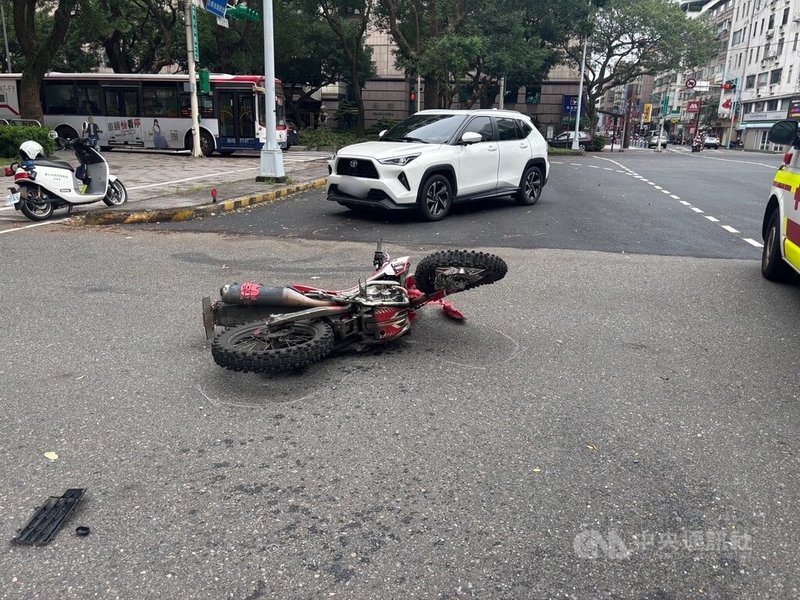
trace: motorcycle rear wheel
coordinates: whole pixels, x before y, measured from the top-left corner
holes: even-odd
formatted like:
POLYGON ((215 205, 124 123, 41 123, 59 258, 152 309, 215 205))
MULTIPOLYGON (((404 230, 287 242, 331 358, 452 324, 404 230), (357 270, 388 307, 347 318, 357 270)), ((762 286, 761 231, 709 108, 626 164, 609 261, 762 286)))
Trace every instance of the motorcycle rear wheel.
POLYGON ((218 365, 230 370, 246 372, 274 372, 298 369, 323 359, 333 350, 334 337, 331 325, 323 321, 297 321, 275 329, 268 328, 263 321, 257 321, 230 328, 218 335, 212 342, 212 357, 218 365))
POLYGON ((475 288, 484 285, 491 284, 503 278, 507 272, 507 266, 504 260, 497 256, 489 253, 461 250, 455 251, 450 250, 434 253, 421 260, 416 267, 415 273, 416 287, 427 295, 440 290, 444 290, 449 294, 475 288))

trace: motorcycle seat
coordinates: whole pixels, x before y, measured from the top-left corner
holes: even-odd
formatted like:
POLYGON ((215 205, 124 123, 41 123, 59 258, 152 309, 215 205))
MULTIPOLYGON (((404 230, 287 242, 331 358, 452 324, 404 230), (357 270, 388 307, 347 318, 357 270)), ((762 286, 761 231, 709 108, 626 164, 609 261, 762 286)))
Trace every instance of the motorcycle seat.
POLYGON ((60 168, 67 169, 71 171, 73 170, 72 166, 68 163, 64 161, 52 160, 37 159, 34 163, 38 166, 60 168))

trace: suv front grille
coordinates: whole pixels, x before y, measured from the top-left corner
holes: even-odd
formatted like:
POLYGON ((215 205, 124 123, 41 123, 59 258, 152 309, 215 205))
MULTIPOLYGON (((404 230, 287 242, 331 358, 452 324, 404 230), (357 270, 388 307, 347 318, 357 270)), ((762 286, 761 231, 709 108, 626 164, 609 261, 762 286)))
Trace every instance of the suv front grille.
POLYGON ((337 174, 366 178, 376 179, 380 178, 371 159, 359 159, 342 157, 337 160, 336 167, 337 174))

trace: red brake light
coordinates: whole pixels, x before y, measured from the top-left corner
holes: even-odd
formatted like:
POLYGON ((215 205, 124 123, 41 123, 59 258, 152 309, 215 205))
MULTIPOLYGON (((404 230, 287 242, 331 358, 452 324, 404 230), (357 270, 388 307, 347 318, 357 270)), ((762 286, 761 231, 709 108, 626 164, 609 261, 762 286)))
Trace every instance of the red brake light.
POLYGON ((788 166, 791 162, 793 157, 793 153, 792 152, 789 152, 785 153, 783 159, 783 163, 788 166))
POLYGON ((21 180, 25 180, 29 179, 29 177, 28 172, 24 171, 25 170, 20 170, 14 174, 14 180, 16 181, 21 180))

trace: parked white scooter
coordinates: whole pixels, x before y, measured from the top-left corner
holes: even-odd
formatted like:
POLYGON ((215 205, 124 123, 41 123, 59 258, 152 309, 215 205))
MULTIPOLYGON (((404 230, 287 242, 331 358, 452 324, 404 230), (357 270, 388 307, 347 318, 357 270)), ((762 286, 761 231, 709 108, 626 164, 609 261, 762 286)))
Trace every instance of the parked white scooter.
MULTIPOLYGON (((67 141, 59 140, 62 146, 73 150, 80 164, 74 171, 68 162, 46 159, 42 145, 32 140, 24 142, 20 145, 20 162, 5 168, 6 177, 13 175, 16 186, 9 188, 11 193, 5 199, 5 206, 13 206, 34 221, 42 221, 51 217, 55 209, 67 206, 69 212, 76 205, 88 204, 102 200, 107 206, 118 206, 127 202, 127 191, 121 181, 110 173, 108 164, 88 138, 75 138, 67 141)), ((54 131, 50 133, 52 139, 58 138, 54 131)))

